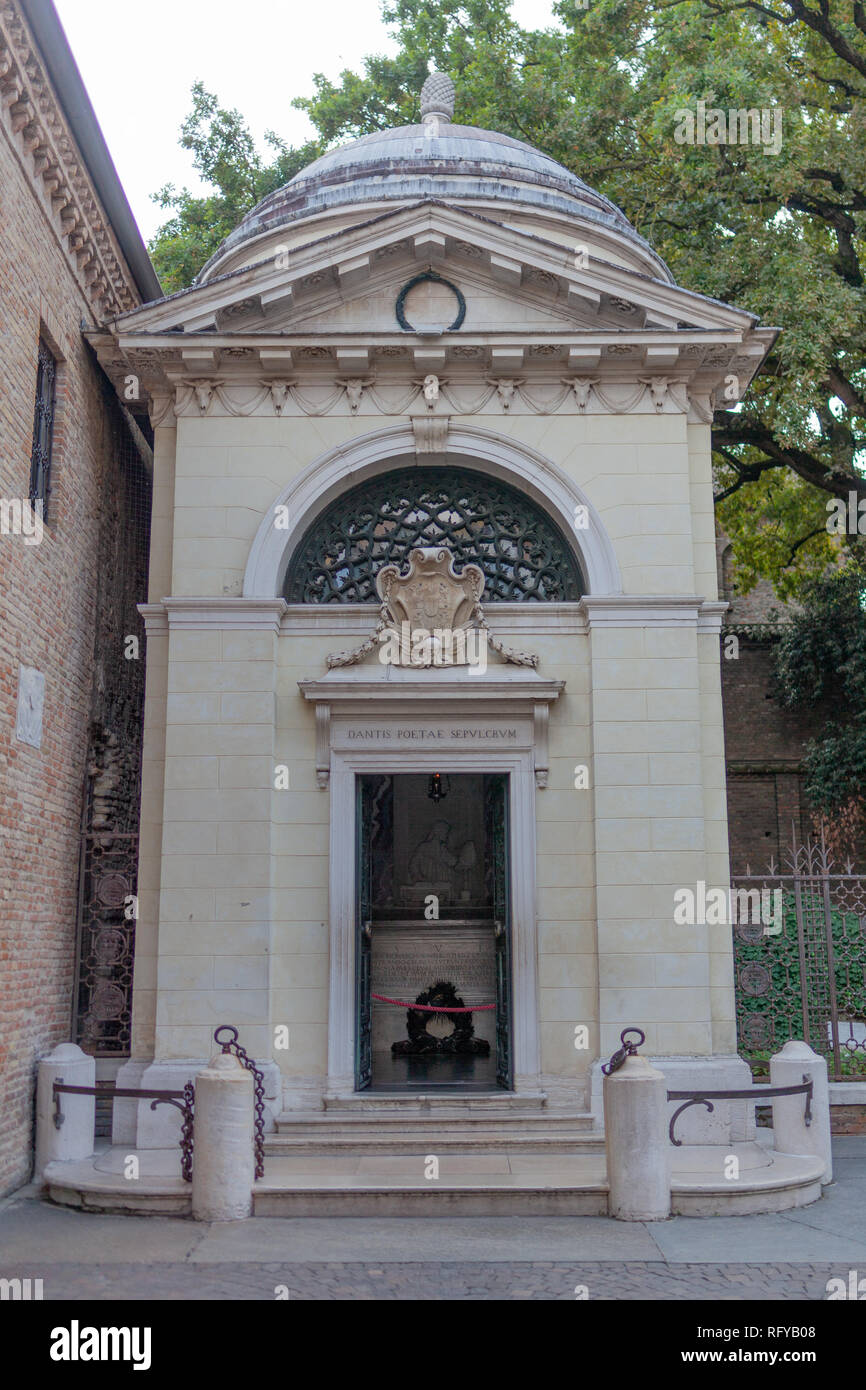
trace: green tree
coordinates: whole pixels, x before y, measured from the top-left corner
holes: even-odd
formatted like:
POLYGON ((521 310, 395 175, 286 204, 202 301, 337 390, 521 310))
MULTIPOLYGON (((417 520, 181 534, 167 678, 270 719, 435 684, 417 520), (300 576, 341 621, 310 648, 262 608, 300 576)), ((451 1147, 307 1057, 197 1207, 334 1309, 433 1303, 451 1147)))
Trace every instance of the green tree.
POLYGON ((834 849, 851 848, 866 819, 866 567, 852 556, 845 565, 806 582, 803 594, 804 608, 783 628, 776 652, 775 667, 779 697, 787 707, 814 710, 823 716, 817 736, 806 744, 804 757, 805 789, 813 808, 827 821, 834 849))
POLYGON ((251 208, 317 157, 321 149, 315 142, 291 149, 275 132, 266 132, 266 143, 275 155, 271 162, 263 161, 239 112, 219 107, 218 99, 198 81, 192 88, 192 108, 181 129, 180 145, 192 152, 194 165, 202 179, 213 186, 214 192, 202 198, 168 184, 153 196, 158 205, 173 214, 149 243, 150 254, 166 294, 188 286, 219 245, 251 208))

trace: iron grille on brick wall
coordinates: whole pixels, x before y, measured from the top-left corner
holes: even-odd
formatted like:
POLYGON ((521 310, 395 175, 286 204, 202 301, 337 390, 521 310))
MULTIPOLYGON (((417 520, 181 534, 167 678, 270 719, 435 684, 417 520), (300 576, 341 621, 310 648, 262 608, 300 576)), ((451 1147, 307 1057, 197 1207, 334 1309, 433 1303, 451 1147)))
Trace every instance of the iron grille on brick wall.
POLYGON ((78 916, 78 950, 74 1036, 85 1051, 103 1059, 129 1056, 131 1035, 132 984, 137 905, 137 875, 142 737, 145 679, 144 630, 136 605, 146 599, 150 519, 151 479, 108 383, 104 384, 108 448, 102 477, 99 570, 94 657, 95 678, 92 698, 87 780, 80 853, 78 916))
POLYGON ((35 406, 29 495, 31 503, 41 502, 43 518, 47 513, 47 506, 50 489, 50 473, 55 411, 56 360, 44 341, 40 338, 38 348, 37 383, 35 406))

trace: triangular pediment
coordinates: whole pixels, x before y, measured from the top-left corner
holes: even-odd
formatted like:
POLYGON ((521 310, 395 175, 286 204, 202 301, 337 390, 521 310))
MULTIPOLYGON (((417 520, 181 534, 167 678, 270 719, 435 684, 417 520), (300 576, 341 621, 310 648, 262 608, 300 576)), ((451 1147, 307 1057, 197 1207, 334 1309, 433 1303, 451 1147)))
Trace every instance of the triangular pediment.
POLYGON ((382 332, 395 330, 394 306, 402 288, 417 274, 431 271, 454 282, 472 306, 461 325, 463 333, 561 328, 572 331, 628 331, 638 328, 674 329, 680 326, 707 330, 740 327, 753 319, 745 313, 602 259, 588 234, 574 249, 445 204, 417 204, 295 247, 270 239, 269 256, 263 244, 251 265, 128 314, 115 323, 123 332, 261 333, 369 329, 382 332))
POLYGON ((586 313, 582 314, 558 302, 555 295, 543 296, 533 291, 532 285, 505 289, 474 269, 459 268, 433 263, 421 270, 410 263, 392 266, 390 275, 376 277, 375 283, 355 294, 342 292, 336 282, 319 294, 247 320, 247 332, 331 333, 369 331, 375 333, 392 333, 401 327, 396 315, 397 304, 404 287, 418 275, 433 272, 457 287, 465 305, 464 330, 481 333, 504 331, 516 332, 591 331, 605 321, 586 313))
POLYGON ((611 249, 583 223, 575 230, 584 240, 570 245, 444 202, 426 200, 314 237, 288 245, 273 231, 246 249, 249 264, 119 318, 109 328, 89 335, 107 373, 120 384, 133 371, 149 394, 182 385, 199 393, 199 409, 207 408, 214 384, 228 375, 261 376, 280 391, 299 373, 334 374, 353 388, 352 409, 358 408, 358 390, 373 374, 377 380, 409 368, 416 373, 479 374, 499 392, 507 409, 521 373, 546 374, 557 388, 573 386, 582 409, 595 376, 651 382, 658 403, 671 383, 693 381, 706 398, 734 371, 740 397, 777 336, 775 330, 758 328, 754 316, 604 258, 611 249))

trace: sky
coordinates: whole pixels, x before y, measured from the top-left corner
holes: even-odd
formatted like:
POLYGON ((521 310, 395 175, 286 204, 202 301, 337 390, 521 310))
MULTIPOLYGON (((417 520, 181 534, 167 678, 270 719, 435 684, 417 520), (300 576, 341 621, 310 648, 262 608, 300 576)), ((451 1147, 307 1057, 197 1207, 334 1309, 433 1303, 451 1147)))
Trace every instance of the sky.
MULTIPOLYGON (((364 55, 397 51, 381 18, 379 0, 227 0, 53 0, 128 199, 146 241, 166 217, 149 196, 167 183, 202 191, 189 154, 178 146, 179 129, 190 108, 190 89, 198 78, 226 105, 242 112, 259 148, 264 150, 264 131, 272 128, 294 145, 315 134, 307 118, 289 104, 295 96, 313 94, 313 73, 321 72, 334 81, 345 67, 360 70, 364 55)), ((551 0, 514 0, 513 14, 524 27, 546 27, 553 23, 551 0)))

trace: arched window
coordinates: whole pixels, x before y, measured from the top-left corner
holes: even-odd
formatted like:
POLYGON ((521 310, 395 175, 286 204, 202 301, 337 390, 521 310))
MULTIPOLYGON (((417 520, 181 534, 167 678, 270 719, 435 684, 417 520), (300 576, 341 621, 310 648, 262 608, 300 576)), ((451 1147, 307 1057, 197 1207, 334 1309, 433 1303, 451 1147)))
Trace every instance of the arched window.
POLYGON ((452 550, 457 567, 472 561, 485 572, 485 602, 551 602, 578 600, 586 589, 575 555, 556 523, 534 502, 512 486, 473 470, 449 467, 415 468, 392 471, 372 478, 340 495, 305 533, 289 565, 284 594, 290 603, 378 603, 374 576, 386 563, 402 564, 411 548, 444 544, 452 550))

